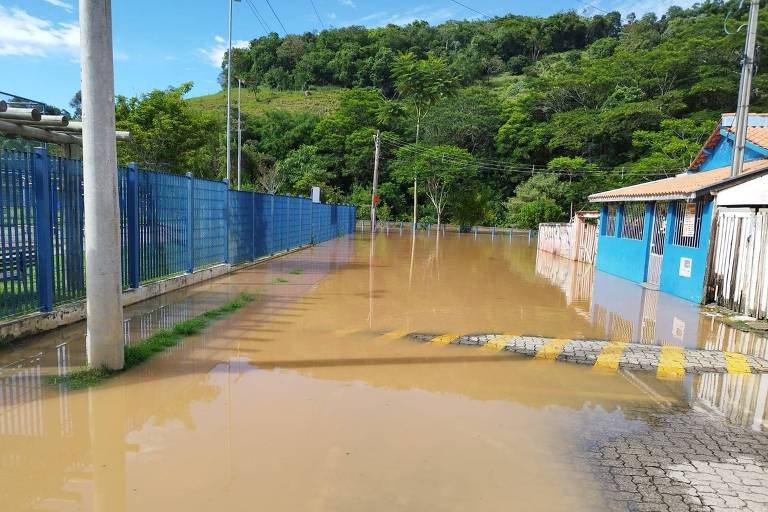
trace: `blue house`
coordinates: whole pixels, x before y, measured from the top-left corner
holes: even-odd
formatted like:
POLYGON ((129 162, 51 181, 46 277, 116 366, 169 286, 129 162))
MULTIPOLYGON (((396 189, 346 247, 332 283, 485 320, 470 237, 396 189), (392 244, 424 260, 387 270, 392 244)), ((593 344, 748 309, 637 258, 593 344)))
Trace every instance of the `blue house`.
MULTIPOLYGON (((657 289, 696 303, 703 302, 710 239, 713 228, 718 193, 756 179, 768 173, 768 114, 753 114, 749 116, 744 167, 742 173, 734 177, 730 176, 730 165, 734 141, 733 114, 723 114, 720 122, 688 169, 683 173, 673 177, 593 194, 589 201, 601 204, 596 268, 653 289, 657 289)), ((754 183, 762 188, 766 180, 760 180, 754 183)), ((758 206, 746 204, 739 206, 758 206)))

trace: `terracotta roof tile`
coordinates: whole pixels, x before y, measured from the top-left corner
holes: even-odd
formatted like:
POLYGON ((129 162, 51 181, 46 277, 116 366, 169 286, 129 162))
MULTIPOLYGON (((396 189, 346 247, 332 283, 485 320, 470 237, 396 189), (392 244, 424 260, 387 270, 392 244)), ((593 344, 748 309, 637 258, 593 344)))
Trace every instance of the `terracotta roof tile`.
MULTIPOLYGON (((768 149, 768 127, 747 127, 747 140, 752 143, 762 147, 768 149)), ((733 128, 729 126, 728 131, 733 134, 733 128)))
MULTIPOLYGON (((700 190, 722 182, 730 178, 730 165, 702 172, 689 174, 683 174, 673 177, 593 194, 589 197, 590 201, 631 200, 635 198, 672 199, 690 195, 700 190)), ((768 169, 768 159, 761 159, 744 163, 743 175, 768 169)))

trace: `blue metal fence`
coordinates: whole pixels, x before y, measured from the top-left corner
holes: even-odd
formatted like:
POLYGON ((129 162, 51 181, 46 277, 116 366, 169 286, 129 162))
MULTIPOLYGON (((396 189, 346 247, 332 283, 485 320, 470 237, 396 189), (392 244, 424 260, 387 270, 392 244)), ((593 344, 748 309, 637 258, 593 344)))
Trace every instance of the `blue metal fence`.
MULTIPOLYGON (((122 259, 121 275, 124 288, 135 288, 144 283, 227 262, 238 264, 354 232, 355 208, 350 205, 316 204, 305 198, 228 190, 227 183, 143 170, 133 166, 117 169, 118 181, 122 259)), ((46 149, 37 149, 32 154, 4 150, 0 158, 0 319, 37 311, 51 311, 55 305, 85 298, 85 282, 83 170, 81 161, 48 156, 46 149)))

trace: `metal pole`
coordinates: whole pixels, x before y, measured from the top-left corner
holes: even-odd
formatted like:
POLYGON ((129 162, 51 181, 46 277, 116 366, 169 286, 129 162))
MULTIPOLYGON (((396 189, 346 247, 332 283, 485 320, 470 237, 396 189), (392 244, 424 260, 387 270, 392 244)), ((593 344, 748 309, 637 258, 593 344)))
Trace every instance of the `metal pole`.
POLYGON ((232 26, 233 0, 229 0, 228 21, 228 42, 227 65, 227 78, 226 91, 227 101, 226 124, 226 179, 229 184, 231 172, 231 63, 232 41, 232 26))
POLYGON ((237 189, 241 191, 241 150, 242 144, 241 121, 241 85, 242 81, 238 78, 238 143, 237 166, 237 189))
POLYGON ((115 130, 114 85, 111 0, 80 0, 82 109, 83 113, 83 152, 84 186, 87 336, 86 341, 88 365, 93 368, 105 366, 111 369, 121 369, 124 365, 120 235, 115 130))
POLYGON ((735 140, 731 170, 731 176, 736 176, 742 172, 744 160, 744 154, 748 121, 752 79, 754 68, 754 60, 759 4, 759 0, 751 0, 744 54, 743 58, 736 117, 735 140))
POLYGON ((372 192, 371 207, 371 233, 375 233, 377 207, 376 200, 378 182, 380 147, 380 131, 377 129, 374 139, 375 147, 374 166, 372 192))

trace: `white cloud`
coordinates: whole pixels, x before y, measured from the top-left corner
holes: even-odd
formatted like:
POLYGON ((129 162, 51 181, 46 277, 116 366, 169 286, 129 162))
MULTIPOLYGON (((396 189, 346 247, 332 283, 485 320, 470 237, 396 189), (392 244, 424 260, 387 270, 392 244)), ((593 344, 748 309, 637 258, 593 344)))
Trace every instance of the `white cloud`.
POLYGON ((352 0, 339 0, 339 3, 346 6, 353 8, 355 8, 357 7, 356 3, 352 0))
POLYGON ((677 6, 685 8, 690 7, 699 0, 639 0, 633 1, 625 0, 627 1, 612 2, 608 3, 608 7, 599 3, 589 2, 606 10, 613 10, 618 11, 624 15, 634 12, 638 17, 650 12, 653 12, 660 16, 666 13, 669 8, 673 6, 677 6))
POLYGON ((2 20, 2 30, 0 30, 0 56, 26 56, 43 57, 55 54, 72 54, 77 55, 79 51, 80 30, 78 25, 73 23, 57 23, 32 16, 24 10, 17 8, 6 8, 0 5, 0 20, 2 20))
POLYGON ((456 11, 451 8, 441 8, 437 9, 429 5, 420 5, 408 10, 396 13, 391 13, 387 11, 380 11, 362 17, 348 24, 359 24, 375 26, 384 26, 389 24, 402 25, 406 25, 420 19, 431 24, 436 24, 452 18, 456 16, 456 11))
POLYGON ((73 12, 73 8, 72 4, 65 2, 61 0, 42 0, 45 2, 51 5, 62 8, 68 12, 73 12))
MULTIPOLYGON (((213 67, 220 68, 228 47, 226 39, 220 36, 214 36, 214 44, 208 48, 203 48, 197 50, 213 67)), ((232 42, 233 48, 247 48, 249 45, 249 41, 245 40, 237 40, 232 42)))

